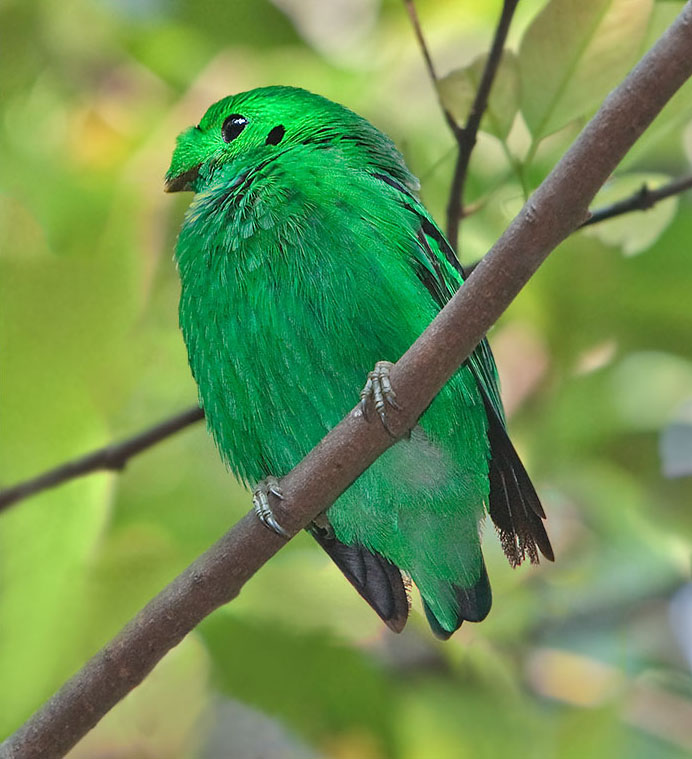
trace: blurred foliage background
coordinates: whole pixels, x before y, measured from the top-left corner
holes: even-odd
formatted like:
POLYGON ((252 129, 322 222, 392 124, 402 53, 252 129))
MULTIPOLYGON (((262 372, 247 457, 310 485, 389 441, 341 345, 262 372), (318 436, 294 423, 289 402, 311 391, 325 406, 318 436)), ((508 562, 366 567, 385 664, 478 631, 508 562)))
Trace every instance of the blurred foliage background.
MULTIPOLYGON (((240 598, 208 619, 72 752, 71 757, 430 759, 453 757, 683 757, 692 751, 692 595, 690 556, 692 480, 691 200, 683 196, 575 234, 550 258, 490 335, 500 368, 513 436, 544 499, 558 562, 511 571, 490 528, 484 542, 495 595, 494 609, 484 624, 466 626, 446 645, 433 640, 417 605, 404 635, 389 633, 308 535, 298 536, 250 582, 240 598)), ((424 200, 441 221, 455 154, 401 2, 397 0, 65 0, 4 0, 0 4, 0 362, 0 478, 4 486, 137 430, 196 401, 177 324, 178 283, 171 252, 188 198, 164 196, 161 183, 178 131, 197 120, 209 104, 229 93, 275 82, 303 86, 353 107, 393 137, 422 181, 424 200)), ((249 496, 225 471, 201 424, 134 459, 123 473, 90 475, 0 513, 0 737, 12 731, 149 599, 249 508, 249 496)), ((466 198, 474 212, 462 225, 461 258, 467 264, 482 256, 608 92, 680 9, 682 3, 645 0, 522 0, 472 164, 466 198)), ((458 116, 465 113, 502 4, 496 0, 426 0, 417 7, 440 74, 440 94, 458 116)), ((688 84, 656 121, 597 200, 599 205, 687 173, 692 152, 692 89, 688 84)))

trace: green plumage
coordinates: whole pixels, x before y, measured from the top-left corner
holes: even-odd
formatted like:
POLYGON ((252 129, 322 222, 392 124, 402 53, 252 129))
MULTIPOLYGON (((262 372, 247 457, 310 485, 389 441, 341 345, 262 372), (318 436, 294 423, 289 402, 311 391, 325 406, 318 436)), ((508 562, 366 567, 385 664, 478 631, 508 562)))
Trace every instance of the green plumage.
MULTIPOLYGON (((379 360, 397 361, 463 281, 456 257, 416 196, 418 184, 391 141, 361 117, 332 102, 297 88, 271 87, 232 96, 212 105, 199 124, 180 135, 167 178, 169 190, 190 189, 195 192, 178 240, 177 259, 181 280, 180 323, 210 430, 225 461, 239 478, 251 485, 269 476, 283 477, 353 406, 369 372, 379 360)), ((402 629, 408 609, 398 568, 411 577, 421 593, 432 628, 445 638, 466 619, 481 620, 490 608, 491 597, 480 549, 479 528, 488 504, 511 562, 517 565, 527 554, 536 561, 536 545, 551 558, 539 501, 505 433, 494 364, 485 342, 432 402, 408 441, 399 442, 372 465, 326 513, 331 531, 314 526, 313 533, 357 588, 393 629, 402 629)))

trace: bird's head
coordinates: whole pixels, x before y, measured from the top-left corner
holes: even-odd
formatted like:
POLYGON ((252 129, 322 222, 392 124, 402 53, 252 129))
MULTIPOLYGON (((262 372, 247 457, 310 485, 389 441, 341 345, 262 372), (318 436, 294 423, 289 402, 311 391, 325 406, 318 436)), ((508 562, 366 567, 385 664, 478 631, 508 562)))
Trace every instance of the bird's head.
POLYGON ((343 155, 357 157, 359 162, 371 164, 374 169, 387 172, 413 189, 418 185, 404 164, 403 159, 390 140, 367 121, 348 109, 322 97, 298 88, 275 86, 257 89, 224 98, 210 107, 197 126, 189 128, 179 136, 169 169, 165 178, 165 191, 170 192, 189 190, 197 192, 220 170, 238 168, 237 174, 296 146, 337 147, 343 155))

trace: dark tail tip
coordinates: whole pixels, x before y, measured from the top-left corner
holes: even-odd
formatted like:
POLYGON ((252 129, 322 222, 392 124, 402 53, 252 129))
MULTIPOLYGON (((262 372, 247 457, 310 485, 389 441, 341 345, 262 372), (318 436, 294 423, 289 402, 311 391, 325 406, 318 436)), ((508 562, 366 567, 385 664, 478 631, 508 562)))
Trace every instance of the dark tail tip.
POLYGON ((409 599, 400 570, 385 558, 359 544, 348 545, 341 542, 319 527, 313 526, 311 530, 312 535, 337 565, 351 583, 391 630, 398 633, 402 631, 407 621, 409 610, 409 599))
POLYGON ((492 593, 486 568, 482 557, 479 579, 470 587, 464 587, 453 584, 453 588, 458 602, 458 613, 454 629, 450 630, 443 626, 432 611, 425 600, 423 601, 426 617, 433 633, 440 639, 446 640, 459 629, 464 621, 479 622, 486 618, 492 606, 492 593))
POLYGON ((442 627, 425 600, 423 600, 423 606, 428 623, 435 637, 442 640, 448 640, 454 632, 459 629, 463 621, 464 620, 459 620, 457 627, 453 630, 449 631, 442 627))
POLYGON ((459 586, 455 586, 456 593, 459 604, 460 612, 460 619, 472 622, 479 622, 486 618, 492 606, 492 592, 485 564, 481 557, 480 576, 474 585, 470 588, 464 588, 459 586))

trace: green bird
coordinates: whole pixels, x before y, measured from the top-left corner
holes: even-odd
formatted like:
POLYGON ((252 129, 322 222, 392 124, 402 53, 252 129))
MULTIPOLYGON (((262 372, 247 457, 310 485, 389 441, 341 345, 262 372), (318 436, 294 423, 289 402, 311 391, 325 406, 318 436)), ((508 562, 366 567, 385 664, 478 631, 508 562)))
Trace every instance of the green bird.
MULTIPOLYGON (((239 479, 254 489, 254 508, 267 526, 282 533, 270 507, 268 493, 282 497, 279 482, 351 409, 360 391, 364 412, 372 403, 386 424, 387 406, 397 404, 388 371, 463 283, 463 271, 454 252, 418 197, 419 185, 391 140, 366 120, 341 105, 301 89, 276 86, 231 95, 209 107, 199 124, 180 134, 166 178, 166 191, 193 191, 175 254, 181 281, 180 324, 209 428, 225 462, 239 479)), ((392 631, 402 631, 409 613, 408 578, 418 587, 432 632, 445 640, 465 621, 484 620, 491 607, 491 591, 480 545, 480 527, 488 511, 511 565, 554 555, 542 521, 546 514, 507 434, 494 359, 484 340, 429 406, 409 436, 386 451, 308 530, 392 631)))

